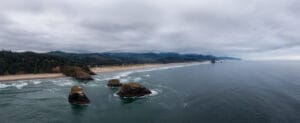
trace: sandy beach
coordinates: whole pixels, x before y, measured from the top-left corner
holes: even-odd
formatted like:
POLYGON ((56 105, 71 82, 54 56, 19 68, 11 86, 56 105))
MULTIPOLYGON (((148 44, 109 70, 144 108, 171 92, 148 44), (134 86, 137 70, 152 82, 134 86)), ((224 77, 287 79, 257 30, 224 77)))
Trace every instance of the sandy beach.
POLYGON ((36 79, 42 79, 55 78, 64 77, 64 75, 60 73, 47 73, 43 74, 30 74, 14 75, 10 75, 0 76, 0 82, 6 82, 20 80, 36 79))
MULTIPOLYGON (((109 66, 99 67, 91 68, 92 71, 96 73, 114 72, 117 71, 132 70, 140 69, 151 68, 160 67, 170 65, 172 64, 139 64, 137 65, 132 65, 116 66, 109 66)), ((179 64, 178 62, 177 64, 179 64)))
MULTIPOLYGON (((170 63, 168 64, 141 64, 133 65, 115 66, 108 66, 91 68, 92 71, 96 73, 101 73, 112 72, 130 70, 142 69, 151 68, 155 68, 167 66, 174 66, 179 65, 190 64, 192 63, 170 63)), ((44 74, 30 74, 14 75, 10 75, 0 76, 0 82, 6 82, 19 80, 23 80, 40 79, 45 79, 56 78, 65 77, 63 74, 59 73, 46 73, 44 74)))

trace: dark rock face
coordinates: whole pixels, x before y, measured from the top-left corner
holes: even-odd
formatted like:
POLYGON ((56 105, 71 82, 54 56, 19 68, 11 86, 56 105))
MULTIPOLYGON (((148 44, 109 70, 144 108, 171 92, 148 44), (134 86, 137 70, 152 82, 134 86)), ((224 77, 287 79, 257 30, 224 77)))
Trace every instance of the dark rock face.
POLYGON ((117 79, 111 79, 110 81, 109 79, 107 86, 112 87, 118 87, 122 86, 122 82, 121 84, 120 81, 117 79))
POLYGON ((84 104, 88 104, 90 101, 89 100, 83 91, 84 90, 80 87, 78 86, 74 86, 71 88, 71 92, 69 94, 68 100, 70 104, 79 105, 84 104))
POLYGON ((119 95, 121 97, 138 97, 146 95, 151 94, 151 91, 137 83, 125 83, 127 84, 123 84, 120 89, 118 93, 116 94, 119 95))
POLYGON ((93 80, 93 79, 90 74, 83 71, 79 71, 81 70, 77 71, 76 70, 76 74, 75 79, 82 80, 93 80))
POLYGON ((216 62, 216 59, 212 59, 211 62, 213 64, 217 63, 216 62))
POLYGON ((90 76, 93 75, 88 71, 87 71, 80 67, 74 66, 67 66, 63 68, 62 73, 67 76, 74 77, 75 79, 82 80, 92 80, 94 79, 90 76))

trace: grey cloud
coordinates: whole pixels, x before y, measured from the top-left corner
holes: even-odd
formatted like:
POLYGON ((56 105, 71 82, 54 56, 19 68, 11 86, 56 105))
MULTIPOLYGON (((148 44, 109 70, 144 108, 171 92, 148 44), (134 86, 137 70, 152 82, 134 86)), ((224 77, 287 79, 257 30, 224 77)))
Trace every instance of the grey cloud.
POLYGON ((63 1, 55 0, 30 0, 22 1, 12 0, 10 1, 2 1, 0 7, 0 49, 44 51, 61 50, 79 52, 105 52, 109 51, 130 52, 166 51, 170 52, 193 53, 202 53, 218 55, 231 55, 246 58, 265 57, 269 55, 277 55, 296 56, 295 52, 300 50, 300 37, 297 35, 300 33, 299 10, 299 2, 295 0, 283 0, 273 1, 249 0, 241 1, 231 0, 221 1, 217 0, 205 1, 199 1, 195 0, 187 1, 172 0, 174 1, 162 0, 158 2, 147 0, 112 1, 98 0, 88 0, 84 1, 76 0, 67 0, 63 1))

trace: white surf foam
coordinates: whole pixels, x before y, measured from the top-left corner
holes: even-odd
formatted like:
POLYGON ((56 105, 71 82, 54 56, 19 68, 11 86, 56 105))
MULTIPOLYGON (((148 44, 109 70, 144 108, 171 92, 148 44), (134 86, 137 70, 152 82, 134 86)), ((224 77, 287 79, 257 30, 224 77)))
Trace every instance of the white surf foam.
POLYGON ((103 81, 103 79, 98 78, 94 78, 95 81, 103 81))
POLYGON ((28 85, 28 83, 13 83, 12 85, 18 89, 24 88, 23 87, 28 85))
POLYGON ((38 80, 34 80, 32 83, 36 85, 41 83, 43 81, 38 80))
MULTIPOLYGON (((172 69, 184 67, 199 65, 204 64, 209 64, 209 62, 201 62, 199 63, 182 64, 179 64, 169 65, 161 67, 148 68, 144 69, 134 70, 130 72, 127 76, 133 73, 137 73, 144 72, 152 71, 161 70, 172 69)), ((150 76, 149 74, 145 76, 150 76)))
POLYGON ((122 83, 125 83, 129 81, 129 78, 124 78, 120 79, 121 84, 122 83))
POLYGON ((125 71, 127 72, 122 72, 117 75, 112 78, 114 78, 118 79, 126 77, 133 73, 135 71, 125 71))
POLYGON ((26 82, 13 82, 15 83, 5 84, 0 84, 0 88, 14 87, 18 89, 22 89, 24 87, 28 85, 28 83, 26 82))
POLYGON ((103 86, 103 84, 99 83, 92 82, 88 83, 85 84, 83 83, 82 82, 81 86, 90 87, 94 87, 103 86))
POLYGON ((11 87, 11 85, 5 84, 0 84, 0 88, 4 88, 11 87))
POLYGON ((57 85, 62 86, 72 86, 74 84, 71 82, 63 82, 61 83, 57 83, 57 85))
POLYGON ((138 82, 142 80, 142 78, 141 77, 137 77, 133 79, 135 81, 133 82, 138 82))
POLYGON ((159 90, 150 90, 151 92, 152 93, 148 96, 155 96, 159 94, 159 90))
MULTIPOLYGON (((131 79, 127 77, 134 73, 138 73, 152 71, 160 70, 171 69, 183 67, 196 65, 205 64, 207 63, 205 62, 201 63, 197 63, 185 64, 179 64, 169 65, 161 67, 148 68, 135 70, 131 70, 124 72, 117 73, 117 75, 103 79, 103 80, 116 79, 120 79, 121 82, 128 82, 128 80, 131 79)), ((138 79, 133 81, 139 81, 142 79, 140 78, 135 78, 138 79)), ((150 75, 148 74, 144 75, 147 77, 150 77, 150 75)))
POLYGON ((119 97, 119 94, 118 96, 116 91, 113 95, 113 96, 118 97, 119 97))
POLYGON ((72 80, 62 79, 59 79, 51 81, 53 82, 53 84, 60 86, 71 86, 75 84, 72 80))

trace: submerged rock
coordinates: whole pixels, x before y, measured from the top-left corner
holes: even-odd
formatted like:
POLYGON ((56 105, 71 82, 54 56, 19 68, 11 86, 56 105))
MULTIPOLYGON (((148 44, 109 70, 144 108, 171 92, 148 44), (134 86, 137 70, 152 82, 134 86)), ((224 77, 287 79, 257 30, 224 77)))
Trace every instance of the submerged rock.
POLYGON ((137 83, 130 82, 132 83, 127 83, 122 85, 118 93, 116 94, 119 95, 121 97, 138 97, 146 95, 151 94, 151 91, 137 83))
POLYGON ((108 81, 107 86, 112 87, 118 87, 122 86, 122 83, 120 83, 120 80, 116 79, 112 79, 108 81))
POLYGON ((84 90, 80 87, 75 85, 75 87, 74 85, 71 89, 71 92, 69 94, 68 100, 70 104, 80 105, 81 104, 88 104, 90 101, 89 100, 83 91, 84 90))

